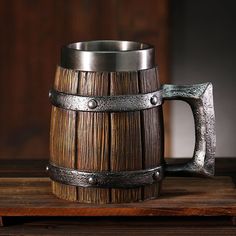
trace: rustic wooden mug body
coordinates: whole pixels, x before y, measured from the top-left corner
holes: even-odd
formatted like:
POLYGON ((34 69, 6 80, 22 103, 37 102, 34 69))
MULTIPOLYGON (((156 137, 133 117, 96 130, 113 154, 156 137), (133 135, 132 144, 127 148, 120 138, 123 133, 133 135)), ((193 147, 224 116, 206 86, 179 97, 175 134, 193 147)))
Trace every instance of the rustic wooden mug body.
POLYGON ((65 47, 62 52, 62 63, 57 68, 53 90, 51 94, 52 106, 50 141, 50 163, 47 169, 52 180, 52 190, 55 195, 63 199, 85 203, 115 203, 132 202, 155 198, 159 196, 164 173, 181 175, 185 174, 211 175, 214 168, 214 149, 215 145, 214 132, 214 122, 209 123, 208 114, 214 117, 211 89, 209 84, 198 86, 179 87, 168 85, 160 88, 157 69, 154 63, 153 47, 151 53, 151 59, 142 56, 142 61, 133 65, 127 64, 116 65, 117 61, 98 59, 88 59, 87 64, 80 58, 72 53, 81 51, 88 52, 98 51, 93 44, 100 43, 99 53, 107 53, 111 52, 124 54, 128 52, 137 51, 145 52, 146 46, 142 44, 131 42, 126 49, 113 46, 123 41, 93 41, 89 42, 73 44, 65 47), (165 99, 179 99, 187 101, 195 112, 196 130, 196 139, 195 156, 192 162, 179 166, 166 166, 164 162, 164 142, 162 106, 157 102, 161 102, 165 99), (99 109, 98 99, 104 99, 113 97, 148 94, 156 91, 161 91, 160 96, 157 100, 150 98, 151 109, 143 109, 125 110, 126 103, 119 111, 108 110, 92 111, 95 107, 99 109), (71 95, 73 99, 80 96, 91 99, 86 104, 90 109, 75 108, 64 101, 64 108, 56 96, 66 96, 71 95), (105 183, 108 173, 127 173, 126 178, 130 178, 134 185, 130 184, 122 186, 122 182, 114 185, 105 183), (137 180, 141 184, 135 184, 135 177, 131 177, 136 172, 140 175, 143 170, 143 176, 147 173, 151 174, 152 181, 143 179, 137 176, 137 180), (198 101, 203 101, 206 96, 211 107, 204 114, 198 101), (84 176, 82 181, 89 182, 86 186, 75 180, 73 173, 84 176), (101 178, 103 182, 97 177, 93 173, 105 174, 101 178), (90 177, 86 178, 85 173, 91 173, 90 177), (93 67, 97 60, 101 63, 93 67), (143 64, 143 59, 149 62, 143 64), (203 151, 199 157, 199 150, 203 151), (199 108, 202 112, 199 117, 199 108), (155 168, 160 168, 157 173, 155 168), (196 92, 198 97, 196 104, 196 92), (106 63, 111 65, 106 67, 106 63), (88 64, 93 65, 88 68, 88 64))

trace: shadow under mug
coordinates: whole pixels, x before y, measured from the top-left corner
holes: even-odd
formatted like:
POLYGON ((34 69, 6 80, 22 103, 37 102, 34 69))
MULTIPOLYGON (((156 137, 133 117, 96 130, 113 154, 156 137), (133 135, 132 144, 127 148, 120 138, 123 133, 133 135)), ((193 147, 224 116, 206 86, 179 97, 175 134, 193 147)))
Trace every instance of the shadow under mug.
POLYGON ((63 47, 61 54, 61 62, 57 69, 53 88, 49 94, 52 105, 50 141, 50 161, 47 169, 52 182, 53 193, 63 199, 85 203, 118 203, 139 201, 156 198, 160 195, 161 183, 164 177, 169 175, 182 176, 212 176, 214 172, 215 134, 215 123, 212 88, 212 84, 208 83, 185 86, 172 85, 166 84, 160 86, 158 79, 158 71, 155 63, 154 48, 150 45, 137 42, 104 40, 73 43, 63 47), (162 105, 165 100, 183 100, 189 104, 193 113, 195 124, 195 133, 196 141, 193 157, 188 163, 177 165, 167 165, 164 160, 164 141, 162 105))

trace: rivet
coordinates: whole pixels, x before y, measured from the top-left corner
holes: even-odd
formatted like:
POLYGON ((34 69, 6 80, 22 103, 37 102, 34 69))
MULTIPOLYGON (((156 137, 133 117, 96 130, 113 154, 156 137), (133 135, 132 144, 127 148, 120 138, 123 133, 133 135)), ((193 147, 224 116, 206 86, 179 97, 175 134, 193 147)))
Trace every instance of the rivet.
POLYGON ((49 93, 49 98, 51 98, 52 94, 50 90, 49 93))
POLYGON ((158 180, 160 176, 160 172, 158 171, 156 171, 153 176, 154 179, 157 180, 158 180))
POLYGON ((97 106, 98 105, 96 100, 92 99, 88 102, 88 107, 91 109, 95 109, 97 106))
POLYGON ((96 182, 97 181, 93 178, 91 176, 88 180, 89 184, 95 184, 96 182))
POLYGON ((158 99, 156 95, 155 95, 151 97, 150 101, 152 105, 156 105, 158 103, 158 99))

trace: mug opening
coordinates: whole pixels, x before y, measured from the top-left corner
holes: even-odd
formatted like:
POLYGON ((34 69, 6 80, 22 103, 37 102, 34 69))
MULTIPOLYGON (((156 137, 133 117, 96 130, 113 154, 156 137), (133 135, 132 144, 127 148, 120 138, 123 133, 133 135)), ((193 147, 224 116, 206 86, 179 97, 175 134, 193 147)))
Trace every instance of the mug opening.
POLYGON ((113 52, 113 53, 117 52, 132 51, 136 51, 145 49, 152 48, 152 46, 144 43, 142 43, 131 41, 108 40, 107 40, 99 40, 95 41, 89 41, 73 43, 66 46, 66 47, 80 51, 93 51, 106 53, 113 52))
POLYGON ((90 41, 78 42, 72 43, 62 47, 61 56, 61 66, 65 68, 83 71, 108 71, 112 72, 123 71, 137 71, 151 68, 155 67, 154 47, 148 44, 144 43, 131 41, 113 40, 98 40, 94 41, 90 41))

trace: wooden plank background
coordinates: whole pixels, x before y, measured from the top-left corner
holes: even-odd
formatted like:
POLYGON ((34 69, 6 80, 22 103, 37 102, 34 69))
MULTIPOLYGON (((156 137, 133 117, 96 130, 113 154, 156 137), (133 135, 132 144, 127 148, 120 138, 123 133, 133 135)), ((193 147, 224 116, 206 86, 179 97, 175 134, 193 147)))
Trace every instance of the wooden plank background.
MULTIPOLYGON (((0 159, 12 158, 17 159, 44 159, 49 157, 49 144, 50 106, 48 98, 48 90, 52 87, 57 63, 59 59, 61 46, 70 42, 97 39, 119 39, 141 41, 153 44, 158 50, 157 58, 161 83, 168 82, 168 0, 149 0, 145 1, 139 0, 102 0, 98 1, 82 0, 0 0, 0 26, 1 34, 0 41, 1 45, 0 70, 0 86, 1 90, 0 97, 1 102, 0 115, 0 159)), ((169 122, 167 114, 165 118, 166 144, 166 156, 169 152, 169 122)))

